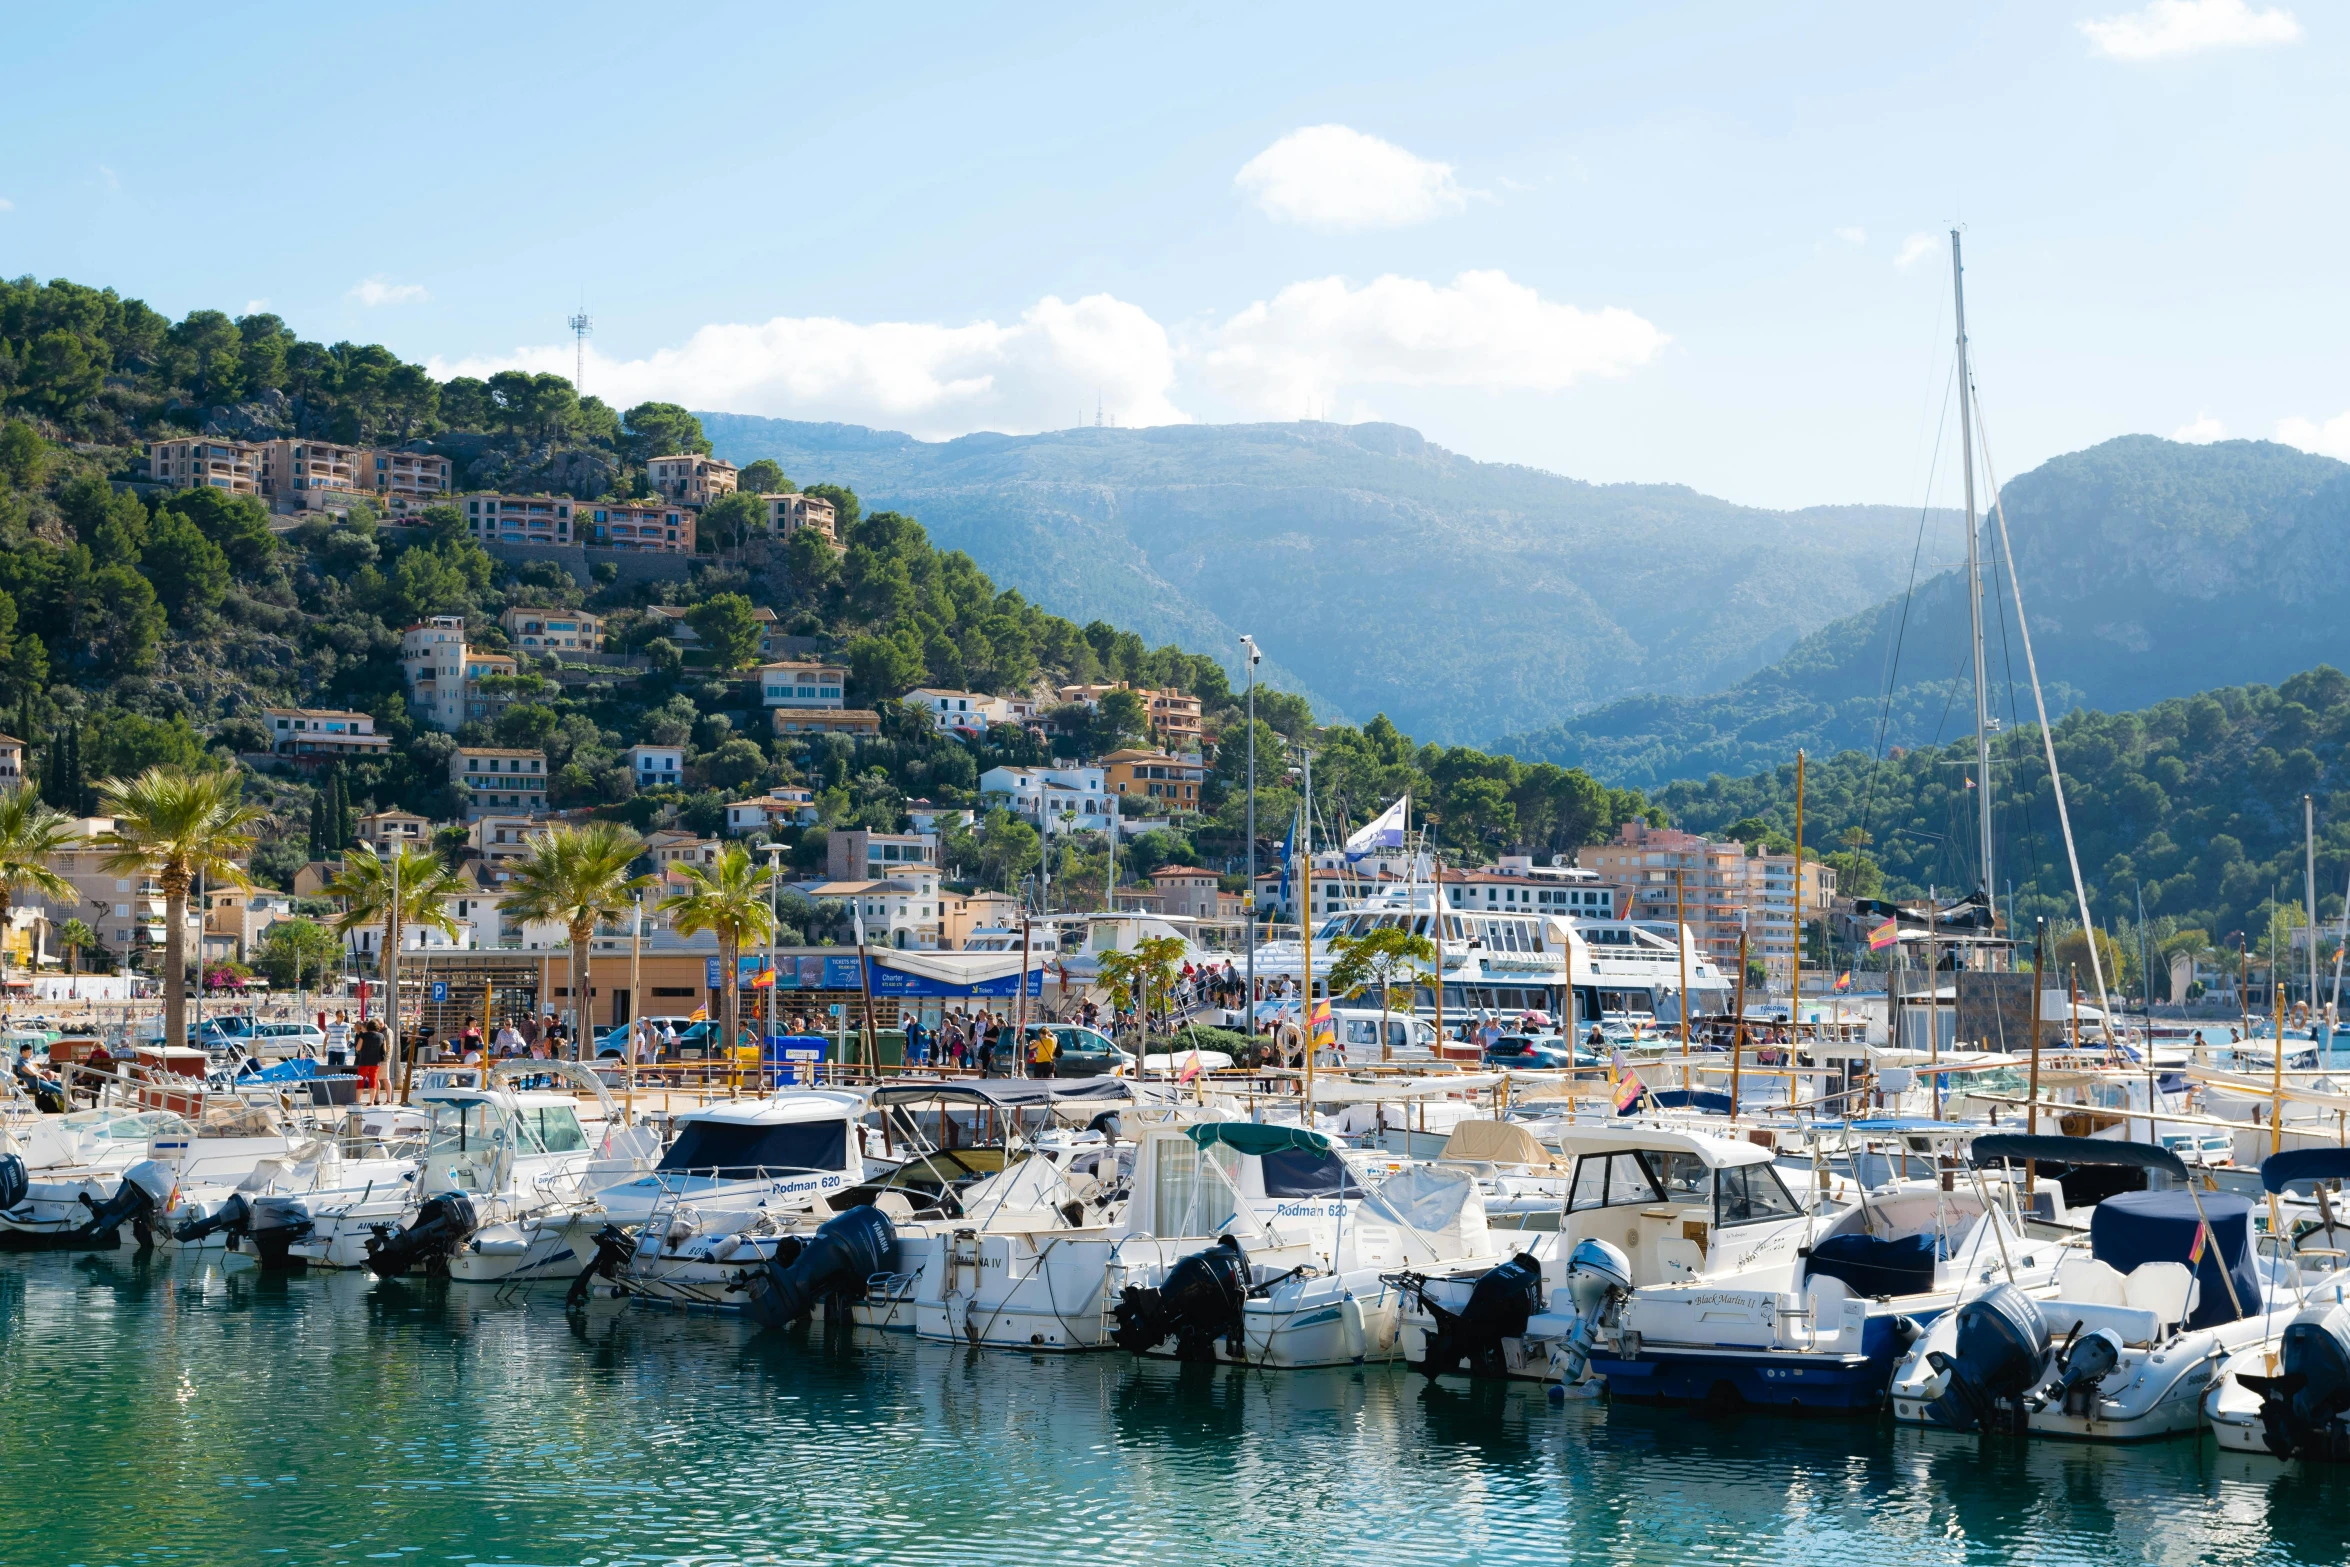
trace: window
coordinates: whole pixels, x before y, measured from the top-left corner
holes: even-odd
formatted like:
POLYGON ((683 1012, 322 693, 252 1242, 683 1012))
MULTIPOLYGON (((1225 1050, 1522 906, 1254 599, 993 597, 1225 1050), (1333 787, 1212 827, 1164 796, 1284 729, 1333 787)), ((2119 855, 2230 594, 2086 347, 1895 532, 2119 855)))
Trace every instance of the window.
POLYGON ((1630 1151, 1612 1154, 1583 1156, 1578 1162, 1568 1208, 1572 1212, 1658 1201, 1662 1195, 1639 1155, 1630 1151))
POLYGON ((1716 1208, 1718 1225, 1723 1227, 1797 1217, 1801 1212, 1770 1163, 1726 1167, 1719 1171, 1716 1208))

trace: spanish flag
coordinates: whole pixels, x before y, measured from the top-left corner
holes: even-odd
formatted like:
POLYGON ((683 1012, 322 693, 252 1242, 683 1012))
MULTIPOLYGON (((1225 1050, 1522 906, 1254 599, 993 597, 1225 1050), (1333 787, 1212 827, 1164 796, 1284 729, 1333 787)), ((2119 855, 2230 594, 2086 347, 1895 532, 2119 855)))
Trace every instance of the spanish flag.
POLYGON ((2205 1251, 2208 1237, 2208 1228, 2206 1223, 2199 1219, 2195 1238, 2191 1247, 2188 1260, 2191 1266, 2199 1267, 2205 1251))
POLYGON ((1614 1102, 1618 1114, 1628 1113, 1639 1101, 1645 1090, 1644 1082, 1634 1074, 1628 1072, 1622 1077, 1614 1102))
POLYGON ((1326 1000, 1317 1005, 1311 1013, 1309 1021, 1309 1041, 1314 1044, 1335 1043, 1335 1025, 1330 1003, 1326 1000))
POLYGON ((1881 925, 1872 929, 1869 935, 1869 946, 1871 951, 1879 951, 1896 944, 1898 937, 1897 921, 1888 919, 1881 925))
POLYGON ((1836 993, 1845 993, 1851 989, 1852 979, 1850 971, 1846 971, 1836 981, 1833 988, 1836 993))

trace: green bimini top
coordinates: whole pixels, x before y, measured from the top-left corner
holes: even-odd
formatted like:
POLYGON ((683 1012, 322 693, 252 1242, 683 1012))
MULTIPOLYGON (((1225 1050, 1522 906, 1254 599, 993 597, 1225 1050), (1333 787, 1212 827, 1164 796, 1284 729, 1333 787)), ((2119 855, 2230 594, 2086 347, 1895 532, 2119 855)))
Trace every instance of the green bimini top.
POLYGON ((1244 1154, 1259 1156, 1292 1149, 1327 1155, 1334 1151, 1334 1143, 1324 1134, 1300 1127, 1233 1121, 1196 1124, 1186 1128, 1186 1135, 1202 1150, 1221 1144, 1244 1154))

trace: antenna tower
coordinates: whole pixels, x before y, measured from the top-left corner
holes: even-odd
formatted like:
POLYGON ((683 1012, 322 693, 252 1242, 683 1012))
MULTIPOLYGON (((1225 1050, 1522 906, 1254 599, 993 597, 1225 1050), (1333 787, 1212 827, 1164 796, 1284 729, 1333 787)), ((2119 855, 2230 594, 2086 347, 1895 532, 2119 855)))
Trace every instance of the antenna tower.
POLYGON ((576 393, 584 396, 584 342, 592 331, 592 320, 584 310, 584 303, 581 310, 567 318, 567 327, 575 333, 576 344, 574 388, 576 393))

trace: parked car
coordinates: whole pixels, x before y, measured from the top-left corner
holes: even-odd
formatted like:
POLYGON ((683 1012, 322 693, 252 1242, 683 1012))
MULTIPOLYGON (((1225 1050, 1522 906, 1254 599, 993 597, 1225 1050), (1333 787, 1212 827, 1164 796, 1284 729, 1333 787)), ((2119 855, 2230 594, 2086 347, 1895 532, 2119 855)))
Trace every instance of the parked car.
POLYGON ((1597 1063, 1597 1057, 1590 1051, 1577 1049, 1567 1039, 1554 1035, 1509 1034, 1498 1037, 1484 1055, 1484 1064, 1493 1067, 1526 1070, 1549 1070, 1597 1063))
POLYGON ((1054 1073, 1056 1077, 1089 1077, 1134 1071, 1135 1058, 1097 1030, 1075 1025, 1049 1025, 1055 1041, 1054 1073))

